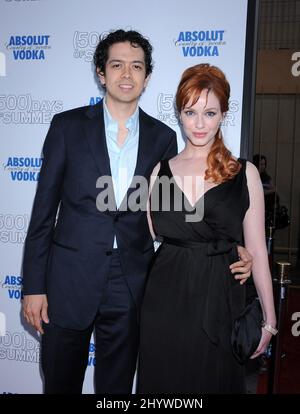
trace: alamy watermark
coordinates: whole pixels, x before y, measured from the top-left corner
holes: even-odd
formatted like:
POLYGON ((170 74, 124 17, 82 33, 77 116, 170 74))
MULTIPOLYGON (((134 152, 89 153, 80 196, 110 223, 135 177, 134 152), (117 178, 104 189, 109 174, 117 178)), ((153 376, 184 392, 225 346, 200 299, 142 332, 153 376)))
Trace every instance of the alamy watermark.
POLYGON ((291 58, 292 61, 294 61, 296 62, 292 65, 291 72, 294 77, 300 76, 300 51, 296 52, 294 52, 291 58))
POLYGON ((172 177, 164 176, 152 178, 149 185, 148 180, 143 176, 134 176, 128 188, 127 169, 119 170, 118 186, 114 185, 114 179, 110 176, 103 176, 99 177, 96 183, 96 188, 103 190, 98 195, 96 199, 96 204, 98 211, 102 212, 111 211, 117 211, 116 199, 122 199, 118 211, 129 211, 133 212, 142 211, 146 213, 149 199, 149 191, 151 188, 150 205, 151 212, 166 211, 185 211, 185 220, 188 222, 198 222, 203 219, 204 209, 204 179, 201 177, 185 176, 182 178, 179 176, 172 177), (185 193, 191 194, 194 188, 197 188, 195 202, 190 202, 185 193), (119 193, 115 195, 114 188, 118 188, 119 193))
POLYGON ((292 335, 295 337, 299 337, 300 335, 300 312, 294 312, 292 315, 291 320, 296 322, 294 323, 293 324, 291 330, 292 335))

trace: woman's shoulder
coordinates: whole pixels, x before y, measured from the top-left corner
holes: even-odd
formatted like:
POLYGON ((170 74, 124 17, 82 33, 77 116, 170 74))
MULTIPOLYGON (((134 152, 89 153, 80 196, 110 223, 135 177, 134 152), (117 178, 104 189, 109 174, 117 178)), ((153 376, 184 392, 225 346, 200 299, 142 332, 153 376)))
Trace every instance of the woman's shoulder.
POLYGON ((246 174, 255 175, 253 176, 258 175, 259 177, 259 173, 255 165, 251 162, 244 158, 238 157, 240 158, 232 157, 235 161, 239 162, 244 169, 246 173, 246 174))
POLYGON ((245 166, 246 164, 246 175, 248 183, 256 184, 257 186, 257 184, 261 185, 261 181, 259 172, 256 166, 251 162, 247 160, 246 160, 245 166))
POLYGON ((247 160, 245 160, 246 172, 252 175, 257 176, 259 177, 259 173, 257 167, 251 162, 247 160))

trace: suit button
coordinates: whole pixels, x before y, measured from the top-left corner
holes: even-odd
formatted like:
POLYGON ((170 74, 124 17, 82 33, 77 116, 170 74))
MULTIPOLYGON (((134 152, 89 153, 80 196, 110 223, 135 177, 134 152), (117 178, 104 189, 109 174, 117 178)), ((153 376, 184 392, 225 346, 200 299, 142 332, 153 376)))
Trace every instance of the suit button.
POLYGON ((114 217, 114 222, 118 222, 119 218, 117 215, 115 216, 114 217))
POLYGON ((113 255, 112 254, 112 251, 106 251, 106 255, 109 256, 113 255))

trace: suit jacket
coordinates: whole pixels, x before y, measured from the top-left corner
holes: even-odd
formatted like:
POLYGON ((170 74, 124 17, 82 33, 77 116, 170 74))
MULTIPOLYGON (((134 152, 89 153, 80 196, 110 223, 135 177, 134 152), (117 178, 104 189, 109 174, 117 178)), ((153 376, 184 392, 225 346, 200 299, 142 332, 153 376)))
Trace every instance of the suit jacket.
MULTIPOLYGON (((78 108, 58 114, 54 116, 43 147, 44 158, 24 250, 23 273, 23 294, 47 294, 49 309, 49 317, 54 324, 71 329, 83 329, 92 323, 98 308, 109 268, 114 235, 116 235, 123 270, 129 289, 138 308, 141 303, 148 267, 153 255, 153 244, 149 231, 145 211, 98 211, 96 204, 97 196, 104 190, 96 187, 97 178, 111 175, 109 158, 106 143, 102 102, 96 105, 78 108)), ((173 157, 177 152, 176 133, 170 128, 139 109, 139 144, 135 175, 149 178, 154 166, 162 159, 173 157)), ((128 194, 133 190, 129 189, 128 194)))

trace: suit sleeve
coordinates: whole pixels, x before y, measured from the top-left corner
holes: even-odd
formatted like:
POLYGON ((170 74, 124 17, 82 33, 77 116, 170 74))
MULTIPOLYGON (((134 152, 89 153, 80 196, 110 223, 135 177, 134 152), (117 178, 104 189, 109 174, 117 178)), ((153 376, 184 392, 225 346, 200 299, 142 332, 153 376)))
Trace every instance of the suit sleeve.
POLYGON ((162 157, 162 160, 172 158, 177 155, 178 151, 177 141, 177 137, 175 131, 172 131, 170 139, 167 147, 162 157))
POLYGON ((23 294, 41 294, 46 293, 46 273, 47 265, 58 207, 60 202, 65 164, 65 144, 63 132, 58 115, 54 116, 43 146, 43 161, 36 194, 34 200, 31 218, 25 243, 23 266, 23 294))

